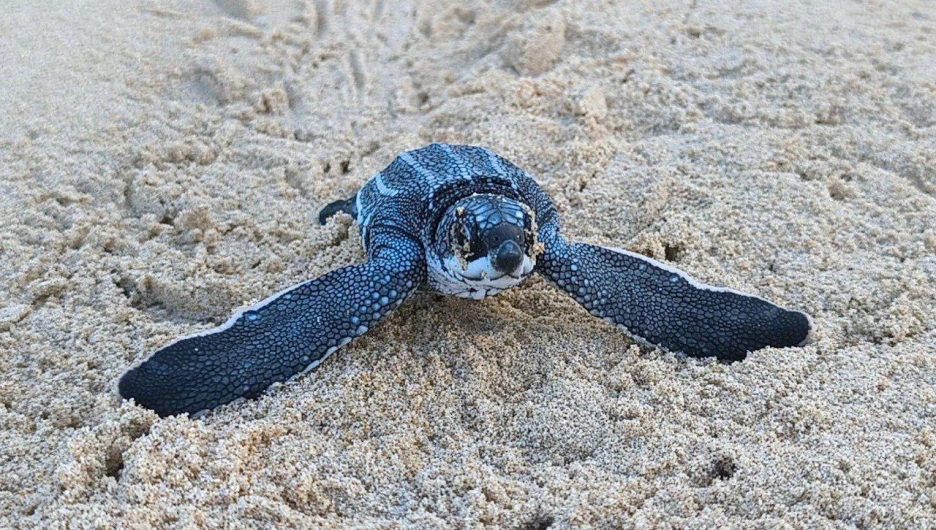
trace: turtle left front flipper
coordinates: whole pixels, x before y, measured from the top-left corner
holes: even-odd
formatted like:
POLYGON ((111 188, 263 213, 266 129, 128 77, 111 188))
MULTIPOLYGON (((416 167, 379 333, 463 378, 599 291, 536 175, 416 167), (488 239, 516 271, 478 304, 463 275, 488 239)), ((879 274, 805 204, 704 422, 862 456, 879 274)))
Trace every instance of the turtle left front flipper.
POLYGON ((731 290, 702 284, 681 271, 636 253, 586 244, 568 244, 557 233, 546 241, 546 252, 538 259, 537 270, 587 309, 593 315, 618 326, 636 339, 670 351, 681 352, 694 357, 713 357, 734 361, 743 360, 749 352, 770 346, 783 347, 802 346, 809 341, 813 327, 810 317, 804 313, 785 309, 759 297, 731 290))
POLYGON ((286 290, 234 315, 224 324, 211 330, 176 341, 159 350, 141 364, 125 373, 118 384, 120 395, 155 411, 161 416, 198 412, 240 399, 253 399, 275 382, 281 382, 313 368, 340 347, 366 332, 401 303, 426 280, 424 253, 418 242, 391 232, 373 234, 374 245, 369 262, 339 269, 286 290))

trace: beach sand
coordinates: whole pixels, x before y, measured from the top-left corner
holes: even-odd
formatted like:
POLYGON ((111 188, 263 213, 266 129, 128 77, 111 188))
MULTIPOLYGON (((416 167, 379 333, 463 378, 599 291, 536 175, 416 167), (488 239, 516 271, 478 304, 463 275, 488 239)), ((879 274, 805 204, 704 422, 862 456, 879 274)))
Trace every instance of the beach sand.
POLYGON ((931 2, 482 1, 285 0, 8 2, 0 21, 0 525, 4 528, 776 528, 935 528, 936 522, 936 6, 931 2), (364 257, 359 235, 347 215, 318 227, 318 208, 349 195, 399 153, 435 141, 486 145, 530 172, 555 199, 569 239, 630 249, 671 263, 705 282, 747 291, 814 315, 817 340, 804 349, 763 349, 730 366, 641 347, 540 280, 480 303, 420 293, 384 323, 310 373, 254 401, 221 408, 201 419, 163 418, 114 396, 114 383, 125 370, 171 339, 222 323, 235 308, 364 257))

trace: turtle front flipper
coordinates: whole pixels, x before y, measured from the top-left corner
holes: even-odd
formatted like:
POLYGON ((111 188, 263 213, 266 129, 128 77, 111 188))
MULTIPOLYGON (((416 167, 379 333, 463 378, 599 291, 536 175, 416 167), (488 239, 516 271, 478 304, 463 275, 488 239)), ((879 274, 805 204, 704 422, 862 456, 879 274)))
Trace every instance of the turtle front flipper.
POLYGON ((281 382, 314 368, 337 349, 366 332, 391 312, 425 281, 424 256, 420 244, 401 237, 377 237, 373 238, 372 258, 366 263, 342 268, 288 289, 234 315, 222 326, 171 343, 122 376, 118 386, 120 395, 155 411, 161 416, 198 412, 240 399, 253 399, 275 382, 281 382))
POLYGON ((734 361, 743 360, 748 353, 768 346, 777 347, 803 346, 809 341, 813 328, 812 320, 805 313, 787 310, 759 297, 700 283, 681 271, 641 255, 626 251, 585 244, 568 244, 555 234, 537 264, 538 271, 576 300, 592 314, 619 327, 639 341, 695 357, 713 357, 734 361))

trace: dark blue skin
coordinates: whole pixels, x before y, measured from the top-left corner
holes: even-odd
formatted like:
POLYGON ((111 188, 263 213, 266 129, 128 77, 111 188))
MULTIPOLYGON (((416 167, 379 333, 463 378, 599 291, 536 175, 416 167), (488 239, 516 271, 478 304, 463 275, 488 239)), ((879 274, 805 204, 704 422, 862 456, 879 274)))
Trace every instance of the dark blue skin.
POLYGON ((315 366, 336 349, 369 330, 420 287, 443 289, 446 276, 440 272, 440 263, 472 263, 481 257, 489 261, 492 273, 518 283, 525 279, 518 269, 526 257, 535 261, 535 271, 579 302, 591 314, 612 323, 642 342, 692 356, 737 361, 760 348, 802 346, 812 334, 812 322, 806 314, 781 308, 761 298, 701 284, 681 272, 637 254, 582 243, 568 244, 560 234, 559 217, 549 197, 527 174, 508 161, 481 147, 435 144, 400 155, 349 200, 334 202, 321 211, 321 222, 341 210, 356 217, 369 258, 366 263, 342 268, 283 292, 237 314, 221 327, 167 345, 124 375, 119 382, 119 394, 163 415, 200 412, 232 401, 256 397, 273 383, 287 380, 315 366))

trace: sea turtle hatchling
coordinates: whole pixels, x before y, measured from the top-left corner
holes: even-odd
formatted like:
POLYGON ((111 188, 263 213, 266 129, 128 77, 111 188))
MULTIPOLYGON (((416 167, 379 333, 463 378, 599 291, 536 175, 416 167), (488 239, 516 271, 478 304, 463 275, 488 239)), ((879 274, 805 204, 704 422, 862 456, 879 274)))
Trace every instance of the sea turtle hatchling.
POLYGON ((629 251, 566 241, 560 233, 560 218, 550 198, 525 171, 485 148, 470 146, 435 144, 401 154, 366 183, 353 198, 328 205, 320 213, 320 222, 340 211, 352 215, 358 223, 369 261, 345 267, 289 288, 231 316, 223 325, 166 345, 120 378, 119 394, 163 415, 200 412, 232 401, 256 397, 275 382, 286 381, 314 368, 339 348, 367 332, 417 290, 424 287, 448 295, 481 299, 518 285, 536 271, 594 315, 620 328, 639 342, 696 357, 742 360, 748 352, 765 347, 803 346, 809 339, 814 326, 806 313, 787 310, 759 297, 700 283, 677 269, 629 251))

